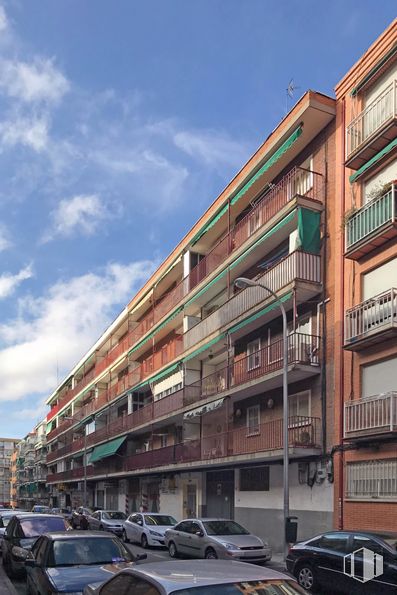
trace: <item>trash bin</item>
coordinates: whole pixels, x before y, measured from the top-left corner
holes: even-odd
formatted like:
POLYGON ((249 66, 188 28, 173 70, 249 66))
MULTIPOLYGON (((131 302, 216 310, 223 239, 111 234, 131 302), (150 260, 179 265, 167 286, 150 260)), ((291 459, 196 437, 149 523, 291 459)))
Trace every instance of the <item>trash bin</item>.
POLYGON ((286 542, 289 543, 295 543, 297 540, 298 518, 299 517, 293 516, 289 516, 286 520, 286 525, 285 529, 286 537, 286 542))

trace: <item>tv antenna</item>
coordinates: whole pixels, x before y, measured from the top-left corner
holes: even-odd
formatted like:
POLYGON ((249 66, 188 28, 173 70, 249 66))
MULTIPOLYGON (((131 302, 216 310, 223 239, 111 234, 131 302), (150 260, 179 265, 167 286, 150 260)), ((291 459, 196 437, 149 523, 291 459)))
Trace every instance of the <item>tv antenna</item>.
POLYGON ((288 113, 289 109, 289 100, 294 98, 294 94, 295 90, 300 89, 300 87, 296 86, 293 78, 291 78, 288 85, 286 89, 286 114, 288 113))

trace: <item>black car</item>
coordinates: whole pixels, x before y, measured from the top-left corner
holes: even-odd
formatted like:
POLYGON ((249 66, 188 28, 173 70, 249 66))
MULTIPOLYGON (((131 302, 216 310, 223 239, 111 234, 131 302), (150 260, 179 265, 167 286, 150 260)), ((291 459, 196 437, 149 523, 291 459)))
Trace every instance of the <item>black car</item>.
POLYGON ((82 593, 85 586, 90 583, 101 583, 120 570, 128 568, 138 559, 144 559, 147 555, 135 557, 126 548, 120 539, 114 535, 104 532, 86 531, 88 532, 70 531, 43 534, 36 542, 32 548, 30 557, 26 559, 27 583, 27 595, 49 595, 82 593))
POLYGON ((386 595, 397 594, 397 534, 355 531, 334 531, 322 534, 303 542, 295 544, 290 550, 286 560, 287 569, 296 577, 300 585, 310 591, 316 591, 318 587, 331 588, 332 594, 386 595))
POLYGON ((11 577, 25 572, 25 566, 26 552, 24 556, 22 549, 26 551, 32 547, 41 534, 51 531, 67 531, 70 527, 66 520, 62 517, 48 514, 16 514, 9 522, 4 533, 2 545, 3 563, 4 568, 7 573, 11 577))

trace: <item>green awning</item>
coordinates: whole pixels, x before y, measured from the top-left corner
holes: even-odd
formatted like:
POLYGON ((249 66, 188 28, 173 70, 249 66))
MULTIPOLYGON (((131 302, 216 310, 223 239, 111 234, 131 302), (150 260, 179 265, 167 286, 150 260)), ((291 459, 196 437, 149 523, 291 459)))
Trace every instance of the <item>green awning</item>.
POLYGON ((392 141, 360 168, 353 174, 349 178, 350 183, 353 183, 369 169, 380 160, 397 146, 397 138, 392 141))
POLYGON ((183 359, 183 362, 186 362, 192 359, 212 346, 224 338, 225 338, 226 334, 227 333, 223 333, 210 341, 204 345, 197 349, 189 355, 183 359))
POLYGON ((191 243, 192 246, 208 231, 215 225, 228 210, 229 208, 229 203, 226 203, 217 213, 194 237, 191 243))
POLYGON ((114 455, 126 439, 126 436, 124 436, 111 441, 101 445, 95 447, 88 462, 90 464, 98 461, 110 456, 114 455))
POLYGON ((298 208, 298 230, 299 246, 303 251, 314 254, 319 254, 321 241, 320 234, 320 214, 319 212, 304 208, 298 208))
POLYGON ((142 340, 134 347, 128 352, 128 356, 129 355, 137 350, 148 341, 151 339, 163 328, 174 318, 183 310, 183 305, 176 310, 169 316, 159 325, 146 337, 142 340))
POLYGON ((230 269, 232 269, 243 260, 245 259, 248 254, 257 248, 260 244, 271 236, 284 226, 290 222, 296 217, 297 211, 295 208, 291 213, 282 219, 282 220, 263 235, 249 248, 238 258, 230 265, 230 269))
POLYGON ((351 96, 354 96, 369 83, 372 78, 378 73, 387 61, 397 54, 397 42, 393 46, 373 68, 369 72, 356 86, 351 92, 351 96))
POLYGON ((192 303, 199 297, 205 293, 208 289, 216 283, 216 282, 227 274, 228 269, 226 268, 211 281, 208 283, 197 293, 190 299, 185 303, 185 308, 192 303))
MULTIPOLYGON (((229 329, 228 333, 233 333, 267 313, 279 307, 277 302, 275 301, 263 309, 247 318, 233 327, 229 329)), ((281 297, 279 301, 284 302, 292 297, 292 292, 291 292, 281 297)))
POLYGON ((184 420, 188 420, 194 418, 199 417, 207 413, 209 413, 219 408, 224 404, 225 398, 221 398, 201 406, 191 410, 185 413, 183 417, 184 420))
POLYGON ((302 133, 302 126, 299 126, 273 154, 256 173, 240 190, 231 200, 231 205, 234 205, 263 174, 278 161, 281 157, 296 141, 302 133))
POLYGON ((148 383, 153 383, 170 374, 176 370, 180 366, 180 362, 178 362, 162 371, 156 375, 148 379, 148 383))

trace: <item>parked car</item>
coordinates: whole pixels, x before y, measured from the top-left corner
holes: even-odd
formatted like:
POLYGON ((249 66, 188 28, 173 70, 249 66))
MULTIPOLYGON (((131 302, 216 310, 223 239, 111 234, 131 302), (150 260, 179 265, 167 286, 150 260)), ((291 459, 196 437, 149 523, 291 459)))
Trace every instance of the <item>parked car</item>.
POLYGON ((119 511, 105 510, 99 510, 87 516, 88 525, 90 529, 100 530, 104 530, 109 531, 117 535, 121 536, 123 531, 123 522, 126 518, 125 513, 119 511))
POLYGON ((42 505, 34 505, 31 512, 36 513, 42 514, 46 514, 50 512, 50 508, 48 506, 42 505))
POLYGON ((25 570, 24 559, 20 554, 21 548, 28 550, 32 547, 40 535, 49 531, 67 531, 70 527, 66 520, 62 516, 28 513, 18 513, 13 516, 7 526, 3 538, 3 565, 5 570, 9 576, 14 576, 17 574, 23 574, 25 570))
POLYGON ((71 524, 73 529, 76 529, 80 527, 81 519, 81 517, 85 517, 88 518, 88 516, 92 515, 93 511, 89 508, 84 507, 80 507, 75 510, 72 511, 72 513, 71 524))
POLYGON ((305 595, 305 591, 301 589, 293 578, 282 573, 266 568, 259 568, 245 563, 221 560, 213 561, 195 560, 193 561, 175 561, 155 563, 150 563, 124 570, 101 585, 88 585, 84 590, 84 595, 113 595, 117 593, 131 594, 136 593, 152 595, 236 595, 255 593, 266 595, 286 594, 291 595, 305 595))
POLYGON ((126 543, 130 541, 140 543, 143 548, 151 546, 165 546, 165 539, 164 537, 166 530, 175 526, 178 522, 171 516, 158 513, 133 513, 123 522, 123 538, 126 543))
POLYGON ((269 545, 234 521, 225 519, 186 519, 165 532, 165 541, 171 557, 176 558, 179 554, 197 558, 214 559, 218 558, 231 559, 249 562, 263 563, 271 559, 272 553, 269 545))
POLYGON ((291 547, 286 560, 287 569, 296 577, 301 586, 310 591, 322 586, 326 587, 332 584, 332 592, 351 595, 356 593, 360 595, 397 594, 397 534, 364 532, 358 531, 334 531, 324 533, 306 541, 298 543, 291 547))
POLYGON ((70 509, 66 508, 51 508, 49 511, 50 514, 54 514, 63 516, 67 521, 71 523, 72 519, 72 512, 70 509))
POLYGON ((146 555, 135 557, 129 552, 120 539, 113 535, 100 532, 89 531, 83 533, 79 531, 71 531, 67 532, 53 532, 42 535, 36 542, 32 548, 30 557, 26 558, 27 582, 27 595, 54 595, 60 593, 65 593, 81 594, 84 587, 91 582, 104 582, 113 574, 132 565, 134 561, 146 557, 146 555))
POLYGON ((0 553, 2 550, 2 543, 4 534, 7 526, 13 516, 18 513, 19 514, 31 514, 29 513, 23 513, 23 511, 12 510, 8 509, 2 509, 4 510, 0 510, 0 553))

